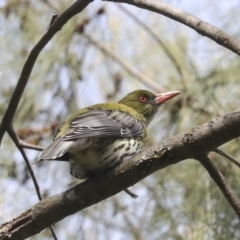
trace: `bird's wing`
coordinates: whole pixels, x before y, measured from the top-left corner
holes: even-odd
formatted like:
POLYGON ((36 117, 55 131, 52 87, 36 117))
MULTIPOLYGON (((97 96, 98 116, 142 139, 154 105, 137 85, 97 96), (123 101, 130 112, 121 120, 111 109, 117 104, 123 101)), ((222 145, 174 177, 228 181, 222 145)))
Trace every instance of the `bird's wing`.
POLYGON ((102 110, 98 110, 94 109, 81 114, 67 123, 70 125, 67 128, 63 129, 64 125, 60 126, 55 137, 53 142, 39 155, 38 160, 57 159, 59 160, 68 150, 68 149, 73 147, 77 147, 79 151, 83 150, 89 146, 88 138, 97 137, 103 137, 126 138, 142 136, 144 135, 144 124, 139 120, 131 116, 127 113, 125 113, 118 111, 102 110))
POLYGON ((126 113, 121 112, 116 110, 113 111, 109 110, 103 110, 93 109, 95 110, 90 110, 82 114, 71 120, 69 127, 66 134, 61 138, 65 141, 74 140, 81 138, 92 137, 113 137, 127 138, 140 136, 144 136, 144 124, 139 120, 126 113))

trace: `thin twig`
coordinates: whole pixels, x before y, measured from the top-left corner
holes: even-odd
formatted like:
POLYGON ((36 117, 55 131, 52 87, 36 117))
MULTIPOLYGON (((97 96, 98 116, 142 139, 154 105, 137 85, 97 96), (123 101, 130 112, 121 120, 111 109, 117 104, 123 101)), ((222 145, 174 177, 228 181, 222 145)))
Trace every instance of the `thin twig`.
POLYGON ((204 155, 199 156, 196 158, 204 167, 208 172, 211 177, 215 182, 218 186, 224 195, 227 200, 230 204, 240 219, 240 202, 239 200, 225 178, 220 171, 216 168, 207 155, 203 154, 204 155))
POLYGON ((54 16, 53 14, 50 22, 46 30, 49 28, 58 16, 56 13, 54 16))
POLYGON ((58 240, 57 236, 56 235, 52 225, 50 225, 49 228, 54 239, 54 240, 58 240))
POLYGON ((139 196, 130 190, 128 189, 127 189, 123 190, 133 198, 135 199, 139 196))
POLYGON ((20 152, 23 157, 25 162, 30 175, 33 181, 36 192, 37 192, 38 198, 41 202, 42 198, 40 192, 39 186, 36 179, 35 175, 32 169, 28 159, 25 152, 22 147, 21 147, 19 143, 19 139, 16 134, 13 128, 9 128, 11 129, 8 129, 8 133, 11 138, 20 152))
POLYGON ((162 92, 167 90, 161 86, 150 79, 145 75, 141 72, 129 64, 128 65, 127 61, 122 58, 118 55, 114 53, 101 43, 98 41, 92 38, 90 35, 83 33, 82 35, 91 43, 98 48, 104 53, 113 59, 119 64, 123 67, 123 69, 127 72, 132 76, 137 79, 144 84, 148 86, 157 92, 162 92))
POLYGON ((17 135, 19 146, 20 146, 24 148, 31 149, 39 151, 43 151, 44 149, 44 147, 28 143, 25 142, 18 138, 18 137, 17 135))
MULTIPOLYGON (((27 168, 32 180, 39 200, 40 201, 42 200, 42 196, 41 195, 39 186, 34 173, 28 159, 26 154, 21 145, 20 144, 19 139, 13 128, 9 128, 8 131, 8 133, 11 138, 20 152, 26 164, 27 168)), ((54 239, 57 240, 58 240, 56 235, 54 231, 52 226, 49 226, 51 232, 54 239)))
POLYGON ((217 149, 213 150, 213 151, 226 158, 232 162, 240 168, 240 162, 236 159, 234 158, 230 155, 219 149, 217 149))

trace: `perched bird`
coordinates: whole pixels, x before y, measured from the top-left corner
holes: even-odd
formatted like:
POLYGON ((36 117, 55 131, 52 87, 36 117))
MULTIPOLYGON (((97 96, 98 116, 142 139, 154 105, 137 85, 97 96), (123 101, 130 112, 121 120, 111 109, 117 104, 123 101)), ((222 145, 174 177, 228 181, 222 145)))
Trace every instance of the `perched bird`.
POLYGON ((142 146, 145 141, 147 136, 147 132, 146 128, 153 118, 159 107, 163 103, 181 93, 177 91, 162 93, 156 95, 149 91, 145 90, 136 90, 127 95, 117 103, 108 103, 98 104, 84 108, 66 120, 58 129, 53 141, 38 157, 38 161, 47 160, 69 161, 70 165, 70 172, 75 178, 82 179, 86 179, 97 174, 102 171, 111 168, 124 161, 130 158, 141 150, 142 146))

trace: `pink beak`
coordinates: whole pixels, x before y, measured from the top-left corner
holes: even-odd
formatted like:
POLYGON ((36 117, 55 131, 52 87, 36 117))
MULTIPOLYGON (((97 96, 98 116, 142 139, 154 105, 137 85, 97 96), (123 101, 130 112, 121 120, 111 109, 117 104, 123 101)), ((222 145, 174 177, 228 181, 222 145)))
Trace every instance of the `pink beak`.
POLYGON ((165 102, 179 94, 181 93, 178 91, 173 91, 171 92, 161 93, 157 94, 155 100, 156 104, 160 105, 161 104, 165 102))

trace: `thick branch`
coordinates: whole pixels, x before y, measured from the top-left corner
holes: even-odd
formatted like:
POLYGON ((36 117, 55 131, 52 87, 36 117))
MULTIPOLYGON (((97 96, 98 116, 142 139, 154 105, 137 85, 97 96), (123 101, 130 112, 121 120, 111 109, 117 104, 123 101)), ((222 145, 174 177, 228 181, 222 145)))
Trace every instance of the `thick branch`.
POLYGON ((81 1, 77 1, 70 7, 55 19, 55 21, 50 25, 45 33, 31 51, 24 65, 19 79, 16 87, 14 91, 7 109, 5 114, 0 125, 0 144, 2 139, 5 132, 12 123, 12 121, 18 106, 23 93, 31 73, 34 65, 39 54, 46 45, 52 38, 68 21, 70 19, 77 14, 83 10, 89 3, 94 0, 83 0, 81 1))
POLYGON ((23 239, 33 235, 41 231, 48 226, 74 213, 99 202, 135 184, 152 173, 158 170, 179 162, 185 159, 194 158, 201 152, 206 153, 235 138, 240 136, 240 111, 236 111, 197 127, 183 134, 178 135, 154 146, 138 154, 129 161, 123 163, 113 170, 106 172, 106 173, 84 182, 58 195, 46 199, 38 203, 24 213, 20 216, 10 222, 4 224, 0 229, 0 239, 23 239))
MULTIPOLYGON (((158 0, 115 0, 115 2, 122 3, 127 3, 134 6, 155 12, 170 18, 179 22, 195 30, 200 34, 209 38, 213 40, 219 44, 239 55, 240 55, 240 41, 239 41, 222 30, 194 16, 175 7, 169 5, 158 0)), ((112 2, 112 0, 103 0, 106 1, 112 2)))

